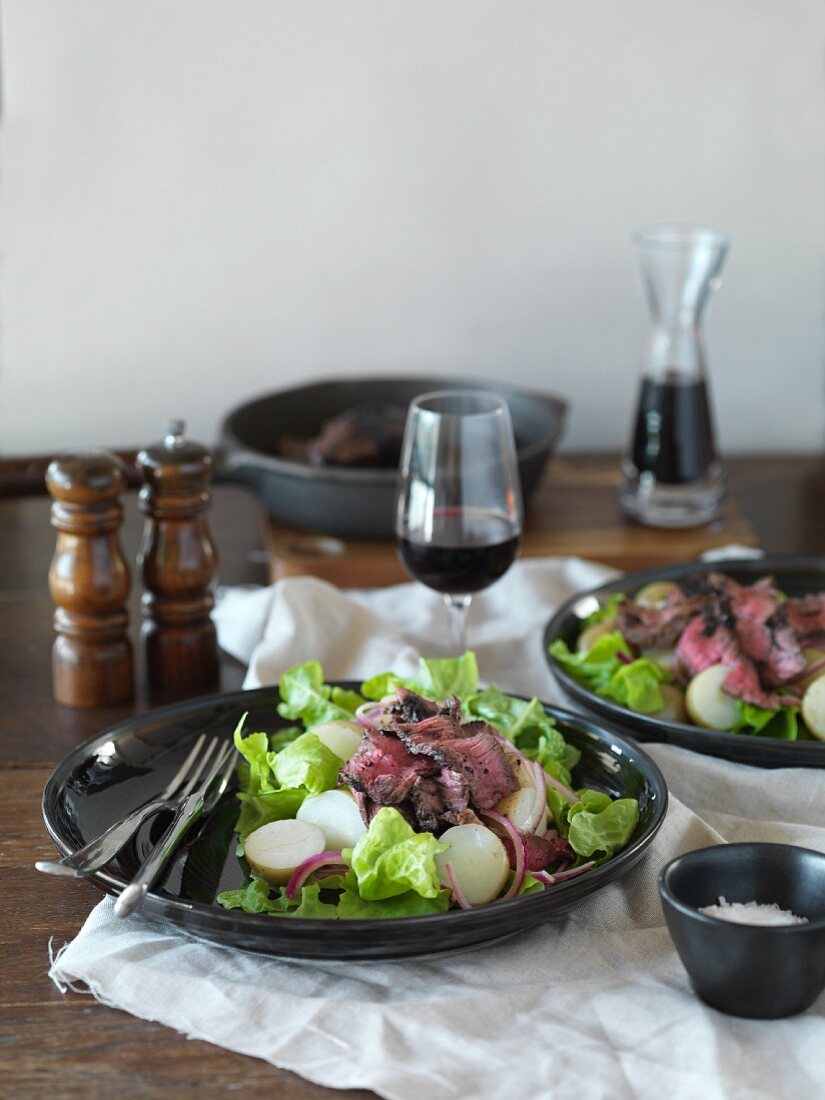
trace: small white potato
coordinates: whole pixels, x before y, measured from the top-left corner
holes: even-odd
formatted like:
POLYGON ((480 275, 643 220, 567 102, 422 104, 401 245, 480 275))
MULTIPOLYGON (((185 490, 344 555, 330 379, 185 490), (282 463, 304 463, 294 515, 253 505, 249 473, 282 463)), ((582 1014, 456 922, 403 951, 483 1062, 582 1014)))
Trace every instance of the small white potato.
POLYGON ((689 719, 685 701, 685 691, 675 684, 661 684, 660 688, 664 701, 664 706, 658 711, 654 712, 652 716, 665 721, 684 723, 689 719))
POLYGON ((251 833, 244 842, 244 854, 250 867, 273 885, 282 885, 286 883, 297 866, 305 860, 326 850, 325 835, 317 825, 295 819, 285 819, 268 823, 251 833))
POLYGON ((345 720, 335 720, 315 727, 309 730, 320 739, 322 743, 345 762, 349 760, 357 751, 365 730, 356 722, 345 720))
MULTIPOLYGON (((817 648, 810 648, 802 650, 802 655, 806 663, 809 667, 825 661, 825 650, 817 648)), ((817 670, 801 678, 799 682, 803 690, 808 688, 815 680, 822 676, 825 676, 825 665, 817 670)))
POLYGON ((451 863, 456 882, 470 905, 485 904, 497 897, 506 882, 509 870, 509 863, 503 843, 489 828, 475 824, 465 824, 449 828, 439 838, 442 843, 450 845, 446 850, 436 855, 435 860, 441 883, 449 889, 450 883, 445 868, 447 862, 451 863))
POLYGON ((308 822, 320 828, 325 838, 325 850, 337 850, 354 847, 358 840, 367 830, 354 799, 346 790, 329 790, 316 795, 307 797, 298 810, 296 816, 298 820, 308 822))
POLYGON ((654 649, 645 649, 641 650, 641 656, 651 661, 664 671, 669 672, 672 670, 675 656, 675 649, 671 648, 656 648, 654 649))
POLYGON ((801 711, 804 722, 811 734, 818 740, 825 741, 825 678, 820 676, 814 680, 806 690, 802 700, 801 711))
POLYGON ((728 666, 718 664, 706 668, 689 682, 686 693, 685 701, 688 714, 694 723, 700 726, 721 731, 731 729, 736 723, 739 717, 739 710, 737 700, 723 690, 722 686, 730 671, 728 666))
MULTIPOLYGON (((537 809, 538 791, 531 787, 523 787, 513 793, 502 798, 495 807, 495 811, 505 817, 521 832, 526 832, 533 822, 537 809)), ((540 823, 538 832, 546 831, 546 822, 543 830, 540 823)))
POLYGON ((616 623, 614 619, 609 619, 589 626, 579 635, 576 648, 580 653, 589 650, 600 637, 615 632, 617 628, 616 623))
POLYGON ((638 590, 635 596, 635 602, 644 606, 656 608, 662 606, 677 586, 671 581, 657 581, 648 583, 638 590))

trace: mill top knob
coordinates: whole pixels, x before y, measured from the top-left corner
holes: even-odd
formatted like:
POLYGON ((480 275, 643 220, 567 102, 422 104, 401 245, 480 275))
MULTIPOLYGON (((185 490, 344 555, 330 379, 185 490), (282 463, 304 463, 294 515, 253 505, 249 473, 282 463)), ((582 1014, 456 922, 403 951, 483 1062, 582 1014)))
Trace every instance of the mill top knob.
POLYGON ((137 464, 145 483, 141 496, 143 501, 146 493, 162 495, 195 494, 206 489, 212 479, 214 463, 211 452, 201 444, 185 439, 184 435, 185 425, 184 420, 174 419, 167 423, 165 435, 161 441, 142 450, 137 457, 137 464))

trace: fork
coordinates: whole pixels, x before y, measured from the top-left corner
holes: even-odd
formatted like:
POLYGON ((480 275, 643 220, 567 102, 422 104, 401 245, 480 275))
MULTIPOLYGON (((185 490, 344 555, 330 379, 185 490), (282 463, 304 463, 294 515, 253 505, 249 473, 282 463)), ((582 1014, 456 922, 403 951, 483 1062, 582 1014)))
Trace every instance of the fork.
POLYGON ((150 888, 159 876, 186 833, 198 818, 210 812, 223 794, 237 763, 238 753, 232 743, 216 756, 199 786, 180 803, 173 819, 166 831, 149 853, 132 879, 116 899, 114 905, 115 914, 122 918, 129 916, 141 906, 150 888))
POLYGON ((99 836, 75 852, 58 861, 37 861, 34 866, 38 871, 59 876, 81 878, 94 874, 113 858, 147 818, 162 810, 176 810, 186 799, 207 771, 210 761, 216 758, 225 740, 217 736, 207 739, 206 734, 200 734, 177 772, 155 799, 135 809, 125 818, 114 823, 99 836))

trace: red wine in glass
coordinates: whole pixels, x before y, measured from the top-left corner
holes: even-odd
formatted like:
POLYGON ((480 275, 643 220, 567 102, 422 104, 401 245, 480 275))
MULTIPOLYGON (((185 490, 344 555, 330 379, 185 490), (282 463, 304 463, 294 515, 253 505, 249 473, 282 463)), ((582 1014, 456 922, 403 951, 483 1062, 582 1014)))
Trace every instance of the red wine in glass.
POLYGON ((488 587, 503 576, 515 560, 521 541, 519 530, 507 516, 481 509, 455 509, 447 516, 442 516, 437 541, 425 542, 400 536, 397 544, 400 558, 410 574, 426 586, 444 594, 473 594, 488 587))
POLYGON ((450 613, 455 651, 460 655, 466 648, 465 628, 466 614, 472 595, 498 581, 513 563, 521 542, 521 497, 513 432, 507 402, 489 391, 457 390, 425 394, 411 403, 404 436, 396 525, 397 547, 402 564, 415 579, 443 595, 450 613))

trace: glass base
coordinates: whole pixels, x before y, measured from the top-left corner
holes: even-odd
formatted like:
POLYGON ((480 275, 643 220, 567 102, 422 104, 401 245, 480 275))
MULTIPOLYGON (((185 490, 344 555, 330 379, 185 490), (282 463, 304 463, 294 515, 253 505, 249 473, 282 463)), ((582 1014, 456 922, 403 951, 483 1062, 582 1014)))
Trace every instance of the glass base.
POLYGON ((711 466, 704 477, 688 484, 674 485, 657 482, 652 473, 640 473, 632 462, 625 460, 622 464, 622 482, 619 492, 619 501, 624 512, 641 524, 665 528, 683 528, 703 525, 717 518, 720 514, 725 494, 725 481, 723 467, 717 462, 711 466))

